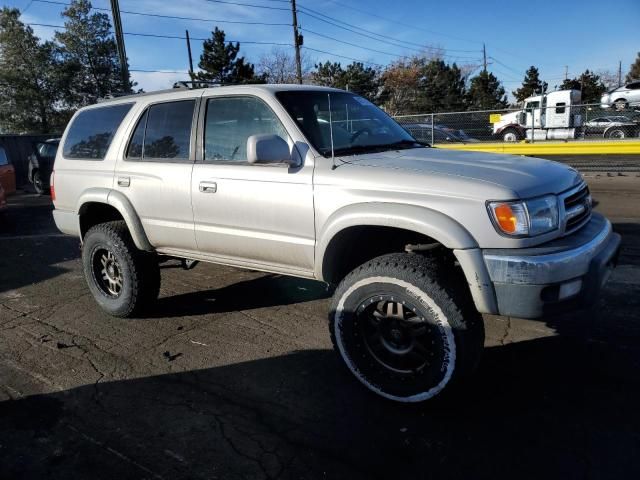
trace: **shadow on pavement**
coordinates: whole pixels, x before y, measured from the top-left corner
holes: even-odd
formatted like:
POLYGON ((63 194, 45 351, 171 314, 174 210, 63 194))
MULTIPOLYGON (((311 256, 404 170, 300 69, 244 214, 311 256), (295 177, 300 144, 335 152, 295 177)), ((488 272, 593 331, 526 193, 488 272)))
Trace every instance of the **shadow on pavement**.
POLYGON ((0 478, 304 478, 533 478, 637 478, 640 473, 640 422, 638 372, 615 348, 585 340, 549 337, 487 349, 481 368, 466 387, 425 405, 395 405, 366 392, 339 364, 333 351, 316 350, 215 368, 93 385, 67 391, 0 403, 0 478))
POLYGON ((0 294, 18 288, 51 279, 67 271, 55 264, 79 257, 79 242, 77 238, 60 236, 52 217, 53 206, 49 197, 32 194, 19 194, 9 198, 9 207, 0 220, 0 294))
POLYGON ((281 275, 268 274, 260 277, 235 283, 218 289, 195 291, 187 293, 160 298, 155 306, 143 317, 152 318, 179 317, 218 313, 294 304, 330 297, 325 284, 320 282, 281 275))

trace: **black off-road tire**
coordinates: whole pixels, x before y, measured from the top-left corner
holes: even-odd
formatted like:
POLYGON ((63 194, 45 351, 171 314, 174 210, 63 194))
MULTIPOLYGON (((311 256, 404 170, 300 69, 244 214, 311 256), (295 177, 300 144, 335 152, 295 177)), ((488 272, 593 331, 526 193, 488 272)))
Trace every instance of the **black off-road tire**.
POLYGON ((133 317, 137 315, 157 299, 160 287, 160 271, 156 254, 138 250, 135 245, 124 221, 114 221, 96 225, 88 230, 84 238, 82 253, 83 270, 89 288, 95 299, 102 309, 111 315, 117 317, 133 317), (104 252, 111 252, 113 261, 121 278, 121 286, 118 294, 110 293, 105 283, 97 269, 104 252))
POLYGON ((484 327, 482 318, 475 308, 465 278, 453 262, 417 254, 400 253, 381 256, 362 265, 347 275, 337 288, 332 299, 329 316, 329 326, 333 345, 348 369, 370 390, 383 397, 397 402, 416 403, 431 399, 473 372, 479 362, 484 345, 484 327), (388 309, 390 304, 395 305, 396 312, 411 317, 411 322, 398 320, 393 315, 380 321, 378 308, 388 309), (392 328, 383 327, 383 321, 392 327, 406 323, 408 334, 399 336, 392 328), (418 364, 421 356, 425 357, 423 367, 409 365, 415 360, 418 364), (414 337, 415 328, 426 332, 420 337, 414 337), (416 349, 409 358, 407 348, 416 349), (390 348, 387 339, 390 331, 392 339, 390 348), (415 348, 419 340, 420 348, 415 348))

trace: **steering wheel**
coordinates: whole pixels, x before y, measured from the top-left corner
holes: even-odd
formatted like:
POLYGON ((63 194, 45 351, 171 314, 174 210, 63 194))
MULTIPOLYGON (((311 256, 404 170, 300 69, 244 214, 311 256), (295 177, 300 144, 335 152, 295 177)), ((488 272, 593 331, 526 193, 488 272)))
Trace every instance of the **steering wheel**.
POLYGON ((369 127, 365 127, 359 130, 358 130, 351 135, 350 139, 350 143, 352 143, 360 136, 364 133, 366 133, 369 135, 373 134, 372 133, 371 129, 369 127))

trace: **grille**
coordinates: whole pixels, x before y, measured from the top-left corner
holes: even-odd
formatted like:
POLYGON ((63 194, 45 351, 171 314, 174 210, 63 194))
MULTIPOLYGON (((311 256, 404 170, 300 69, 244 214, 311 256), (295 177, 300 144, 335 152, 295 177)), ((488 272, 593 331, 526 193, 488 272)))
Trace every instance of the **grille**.
POLYGON ((586 185, 576 192, 565 198, 564 202, 566 219, 565 233, 568 234, 573 232, 587 223, 591 216, 591 198, 588 187, 586 185))

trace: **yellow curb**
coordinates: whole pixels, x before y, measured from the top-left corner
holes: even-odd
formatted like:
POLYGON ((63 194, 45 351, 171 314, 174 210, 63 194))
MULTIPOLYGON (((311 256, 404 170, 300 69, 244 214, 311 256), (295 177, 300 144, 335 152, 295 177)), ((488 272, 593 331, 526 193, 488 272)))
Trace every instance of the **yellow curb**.
POLYGON ((640 154, 640 141, 634 140, 620 140, 616 141, 602 141, 547 142, 543 141, 531 143, 526 142, 514 143, 483 143, 461 144, 436 144, 435 147, 456 150, 485 152, 488 153, 499 153, 519 155, 533 155, 537 154, 554 155, 584 155, 607 154, 640 154))

